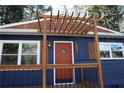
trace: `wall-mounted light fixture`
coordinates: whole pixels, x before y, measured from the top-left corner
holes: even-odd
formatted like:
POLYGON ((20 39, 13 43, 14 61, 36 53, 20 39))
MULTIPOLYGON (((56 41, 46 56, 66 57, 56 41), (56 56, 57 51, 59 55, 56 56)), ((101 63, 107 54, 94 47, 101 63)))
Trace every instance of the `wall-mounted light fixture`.
POLYGON ((51 43, 53 42, 49 41, 48 42, 48 47, 51 47, 52 44, 51 43))

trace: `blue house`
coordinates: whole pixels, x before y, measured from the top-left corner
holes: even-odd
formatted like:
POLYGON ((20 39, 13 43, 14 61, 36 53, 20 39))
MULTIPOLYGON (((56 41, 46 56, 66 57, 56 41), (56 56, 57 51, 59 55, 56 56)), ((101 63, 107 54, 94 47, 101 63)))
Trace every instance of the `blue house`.
POLYGON ((62 16, 58 15, 56 16, 40 15, 37 20, 22 22, 14 23, 0 26, 0 87, 70 87, 111 87, 124 87, 124 34, 99 26, 98 27, 96 23, 100 20, 96 20, 91 17, 87 18, 85 15, 83 18, 78 17, 66 16, 62 16))

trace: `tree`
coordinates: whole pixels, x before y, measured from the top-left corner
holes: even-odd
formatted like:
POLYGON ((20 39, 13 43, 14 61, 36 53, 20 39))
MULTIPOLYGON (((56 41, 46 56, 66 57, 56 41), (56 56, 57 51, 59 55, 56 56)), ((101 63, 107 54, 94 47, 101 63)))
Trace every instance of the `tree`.
POLYGON ((0 13, 1 23, 0 21, 1 25, 9 23, 17 22, 23 19, 23 8, 26 6, 10 6, 6 5, 8 6, 0 6, 0 13))
POLYGON ((23 5, 12 5, 14 6, 8 5, 1 5, 0 8, 0 25, 11 23, 23 21, 35 19, 36 18, 32 15, 36 12, 36 7, 38 7, 40 12, 44 13, 51 10, 53 8, 51 6, 47 6, 41 5, 37 6, 33 5, 27 5, 29 6, 23 5))
POLYGON ((100 6, 96 5, 94 6, 89 6, 89 12, 92 13, 93 13, 96 18, 101 18, 99 17, 105 16, 104 22, 103 20, 100 24, 102 26, 113 30, 120 31, 120 26, 119 28, 120 22, 122 19, 123 14, 120 9, 119 9, 117 5, 116 6, 114 5, 110 5, 102 6, 104 5, 100 6))

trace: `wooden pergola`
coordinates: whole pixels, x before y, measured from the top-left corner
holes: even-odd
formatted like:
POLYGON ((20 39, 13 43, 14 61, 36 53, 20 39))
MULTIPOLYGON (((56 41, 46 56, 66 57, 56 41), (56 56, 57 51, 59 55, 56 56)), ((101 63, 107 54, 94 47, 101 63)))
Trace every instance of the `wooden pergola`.
POLYGON ((101 68, 100 58, 99 49, 99 45, 98 34, 97 27, 96 27, 98 22, 102 20, 104 18, 100 19, 95 19, 93 16, 87 17, 87 14, 83 15, 85 16, 80 17, 80 12, 77 17, 74 17, 74 12, 72 12, 71 16, 68 16, 66 11, 63 16, 61 16, 59 10, 57 15, 53 15, 52 10, 50 14, 51 15, 43 15, 38 13, 38 11, 36 15, 35 15, 37 18, 38 19, 39 31, 43 36, 43 40, 41 41, 42 45, 41 56, 42 54, 41 62, 42 60, 42 74, 43 74, 42 78, 43 80, 42 87, 46 87, 46 69, 51 68, 98 68, 98 78, 100 87, 103 87, 103 80, 101 68), (89 31, 93 31, 94 33, 95 46, 96 54, 96 63, 82 64, 51 64, 47 64, 47 46, 47 36, 57 36, 61 35, 66 36, 78 36, 76 35, 86 36, 89 31), (41 23, 40 19, 43 19, 43 22, 41 23))

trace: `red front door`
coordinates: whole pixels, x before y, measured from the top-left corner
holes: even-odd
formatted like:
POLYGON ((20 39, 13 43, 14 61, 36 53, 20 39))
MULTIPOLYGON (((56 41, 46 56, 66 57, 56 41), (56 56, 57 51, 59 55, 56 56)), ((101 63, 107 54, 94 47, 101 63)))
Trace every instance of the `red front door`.
MULTIPOLYGON (((66 43, 56 42, 55 45, 55 64, 72 64, 72 43, 66 43)), ((73 69, 69 68, 66 68, 62 69, 55 69, 55 83, 65 83, 68 82, 66 83, 73 82, 73 69)))

